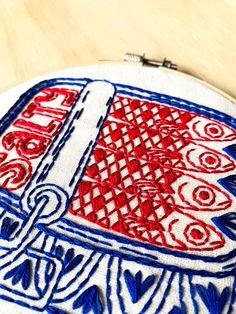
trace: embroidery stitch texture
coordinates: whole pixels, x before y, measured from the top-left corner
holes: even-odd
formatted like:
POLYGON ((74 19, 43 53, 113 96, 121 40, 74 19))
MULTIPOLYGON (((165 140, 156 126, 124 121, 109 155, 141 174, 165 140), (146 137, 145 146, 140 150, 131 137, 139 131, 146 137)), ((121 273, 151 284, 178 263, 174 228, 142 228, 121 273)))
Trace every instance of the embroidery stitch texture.
POLYGON ((104 81, 65 78, 45 81, 38 84, 25 93, 1 121, 0 166, 0 227, 0 299, 37 311, 52 313, 117 313, 198 313, 199 309, 207 310, 211 313, 233 313, 235 290, 235 229, 233 174, 235 170, 234 151, 236 136, 236 121, 231 117, 212 109, 172 97, 104 81), (222 282, 226 276, 227 286, 222 282), (167 298, 175 301, 166 303, 167 298), (220 280, 220 288, 216 287, 220 280))

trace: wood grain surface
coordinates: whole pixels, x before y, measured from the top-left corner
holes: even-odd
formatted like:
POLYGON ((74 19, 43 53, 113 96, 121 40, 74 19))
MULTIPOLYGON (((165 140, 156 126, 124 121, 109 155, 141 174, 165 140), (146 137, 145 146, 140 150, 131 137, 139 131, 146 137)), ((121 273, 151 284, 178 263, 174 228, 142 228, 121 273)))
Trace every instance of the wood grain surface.
POLYGON ((0 92, 10 87, 39 75, 69 67, 84 65, 95 64, 101 59, 122 59, 124 52, 145 53, 147 57, 160 58, 167 57, 179 65, 179 69, 203 79, 236 98, 236 64, 235 60, 236 52, 236 0, 90 0, 0 0, 0 92))

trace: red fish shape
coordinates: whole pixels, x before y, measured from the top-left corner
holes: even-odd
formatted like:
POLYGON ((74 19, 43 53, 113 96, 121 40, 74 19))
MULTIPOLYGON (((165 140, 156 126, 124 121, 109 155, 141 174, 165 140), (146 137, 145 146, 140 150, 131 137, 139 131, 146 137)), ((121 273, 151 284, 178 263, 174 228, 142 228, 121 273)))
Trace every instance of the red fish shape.
POLYGON ((83 179, 78 186, 77 191, 69 208, 69 212, 80 217, 105 228, 132 238, 164 247, 187 251, 206 251, 215 250, 224 246, 224 238, 212 225, 211 221, 207 222, 193 216, 195 212, 209 212, 227 210, 232 202, 228 194, 221 189, 215 181, 203 179, 209 175, 228 172, 235 169, 235 162, 224 153, 213 148, 215 145, 203 145, 201 141, 215 142, 230 141, 236 138, 236 133, 230 128, 219 122, 197 114, 166 105, 118 96, 113 103, 110 113, 102 128, 95 148, 86 169, 83 179), (194 176, 190 173, 196 172, 194 176))
POLYGON ((166 135, 151 129, 140 129, 135 126, 122 123, 115 121, 106 121, 100 137, 98 143, 100 145, 114 151, 119 151, 123 152, 127 155, 132 156, 152 162, 156 162, 164 167, 180 170, 185 170, 197 172, 216 173, 226 172, 235 169, 235 165, 231 158, 226 155, 215 150, 207 147, 201 144, 197 144, 189 140, 186 140, 180 133, 178 136, 166 135))
POLYGON ((113 106, 111 110, 111 116, 139 127, 156 129, 168 134, 172 130, 178 130, 186 138, 203 141, 231 141, 236 139, 236 132, 231 128, 222 123, 213 120, 201 115, 191 112, 155 102, 151 102, 127 97, 118 96, 113 103, 113 106))
POLYGON ((139 196, 125 193, 114 188, 97 183, 83 180, 78 187, 78 192, 75 197, 69 208, 70 213, 97 224, 107 229, 124 234, 126 236, 157 245, 180 250, 201 251, 207 251, 219 248, 224 245, 224 240, 220 232, 217 232, 214 227, 204 222, 178 210, 173 206, 157 204, 150 199, 146 200, 139 196))
POLYGON ((211 141, 218 141, 222 142, 229 141, 236 139, 236 134, 233 129, 217 121, 213 121, 210 119, 205 117, 199 116, 195 116, 188 124, 189 129, 191 132, 191 137, 196 140, 211 141))

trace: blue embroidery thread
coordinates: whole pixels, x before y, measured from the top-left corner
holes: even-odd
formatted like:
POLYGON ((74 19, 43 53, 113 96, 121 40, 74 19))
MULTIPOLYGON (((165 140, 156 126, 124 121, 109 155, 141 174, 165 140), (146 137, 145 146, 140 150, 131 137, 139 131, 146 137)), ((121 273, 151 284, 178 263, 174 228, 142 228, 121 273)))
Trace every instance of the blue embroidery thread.
POLYGON ((232 175, 228 176, 224 178, 222 178, 218 180, 219 184, 220 184, 227 190, 232 194, 235 196, 236 196, 236 175, 232 175))
POLYGON ((208 285, 208 288, 206 288, 202 285, 196 285, 196 289, 200 297, 208 310, 210 314, 221 314, 228 299, 230 290, 229 287, 225 287, 220 294, 219 294, 215 285, 210 282, 208 285))
MULTIPOLYGON (((215 119, 225 122, 235 128, 236 124, 236 120, 213 109, 209 112, 207 107, 200 106, 200 108, 190 102, 180 100, 180 99, 149 92, 148 101, 150 99, 166 103, 181 108, 189 110, 189 106, 191 106, 191 110, 198 113, 202 113, 215 119)), ((65 79, 59 79, 39 83, 34 87, 25 93, 17 103, 14 110, 11 111, 10 115, 5 116, 2 120, 1 131, 3 132, 6 128, 22 109, 35 93, 36 90, 40 91, 41 87, 52 86, 55 84, 81 84, 76 80, 69 82, 65 79)), ((133 303, 136 303, 142 296, 154 283, 155 276, 150 275, 143 282, 141 272, 138 272, 134 277, 127 269, 124 273, 125 280, 131 296, 133 303)), ((103 312, 103 307, 97 285, 93 285, 80 295, 73 303, 73 308, 83 307, 83 313, 87 313, 91 310, 99 314, 103 312), (91 295, 91 302, 87 303, 85 299, 86 293, 91 295)), ((12 284, 15 285, 20 282, 23 288, 27 290, 30 284, 30 279, 32 275, 32 264, 30 259, 26 259, 23 263, 16 266, 5 274, 4 280, 12 279, 12 284)), ((63 249, 62 245, 56 246, 56 238, 54 244, 55 248, 50 252, 53 253, 56 259, 62 263, 63 269, 60 276, 66 275, 81 263, 83 259, 83 255, 75 255, 73 248, 68 249, 63 260, 63 249)), ((227 287, 223 290, 219 296, 216 289, 211 283, 207 289, 200 285, 196 285, 196 289, 202 300, 208 297, 210 291, 214 296, 214 302, 218 302, 214 309, 216 314, 219 313, 215 311, 222 309, 224 304, 229 296, 229 288, 227 287)), ((8 216, 2 220, 0 232, 3 239, 7 239, 15 232, 19 225, 18 221, 12 221, 8 216)), ((122 313, 125 313, 125 307, 120 294, 120 278, 122 274, 121 265, 123 257, 129 259, 129 255, 116 255, 119 259, 117 278, 117 294, 119 298, 120 306, 122 313)), ((181 274, 179 278, 179 289, 181 308, 174 306, 170 313, 182 313, 184 308, 183 297, 183 290, 182 285, 183 275, 181 274)), ((162 300, 156 312, 157 314, 164 305, 165 299, 168 295, 175 272, 170 277, 162 300)), ((1 295, 1 298, 30 308, 38 310, 39 308, 29 305, 26 303, 1 295)), ((110 293, 109 285, 110 277, 110 269, 107 273, 107 300, 109 314, 111 311, 111 302, 109 301, 110 293)), ((1 197, 3 207, 5 200, 13 204, 14 200, 18 200, 16 195, 9 193, 7 198, 1 197)), ((59 314, 67 313, 52 306, 45 307, 48 313, 59 314)), ((26 220, 27 212, 23 211, 23 215, 16 213, 14 209, 7 207, 6 212, 12 211, 18 217, 26 220)), ((68 128, 63 141, 60 146, 60 150, 73 131, 73 128, 68 128)), ((58 303, 66 301, 76 295, 75 291, 64 299, 53 300, 52 303, 58 303)), ((153 293, 153 297, 158 290, 165 275, 165 268, 153 293)), ((90 273, 91 277, 98 267, 99 263, 104 256, 102 255, 90 273)), ((225 234, 232 238, 232 234, 229 228, 232 228, 232 223, 228 220, 228 230, 225 234)), ((50 233, 44 229, 40 229, 41 224, 37 224, 38 229, 43 231, 46 235, 45 240, 50 237, 50 233)), ((121 239, 121 243, 130 243, 135 244, 135 241, 126 242, 125 238, 113 236, 115 239, 121 239)), ((48 166, 44 170, 41 179, 45 179, 46 174, 51 170, 48 166)), ((68 238, 64 237, 63 240, 69 242, 71 245, 78 244, 68 238)), ((109 245, 110 244, 94 237, 93 241, 109 245)), ((102 122, 106 119, 101 117, 97 125, 98 128, 101 128, 102 122)), ((144 307, 142 314, 149 307, 152 301, 150 300, 144 307)), ((77 288, 83 288, 85 284, 89 281, 89 277, 77 288)), ((220 230, 219 223, 221 216, 217 221, 214 217, 213 220, 220 230)), ((113 262, 113 257, 111 257, 108 264, 108 270, 113 262)), ((34 275, 36 286, 38 286, 38 276, 34 275)), ((43 249, 35 252, 47 255, 43 249)), ((214 259, 218 262, 226 260, 226 256, 221 259, 214 259)), ((159 264, 154 261, 150 265, 159 267, 159 264)), ((128 95, 136 96, 136 93, 123 92, 128 95)), ((139 263, 145 265, 145 260, 140 258, 139 263)), ((76 176, 77 168, 70 184, 74 183, 73 179, 76 176)), ((104 232, 98 230, 98 234, 104 236, 104 232)), ((179 256, 188 257, 188 254, 184 254, 180 253, 179 256)), ((77 112, 75 118, 78 119, 81 113, 77 112)), ((55 288, 52 293, 56 292, 63 291, 55 288)), ((230 258, 235 255, 235 250, 231 253, 230 258)), ((19 255, 13 259, 13 262, 18 260, 19 255)), ((200 275, 207 275, 208 273, 203 271, 200 275)), ((55 151, 55 160, 59 151, 55 151)), ((66 219, 61 218, 60 221, 66 222, 66 219)), ((225 277, 231 273, 224 272, 225 277)), ((87 93, 83 100, 85 101, 88 95, 87 93)), ((61 226, 61 229, 67 230, 64 226, 61 226)), ((100 252, 107 253, 102 248, 100 252)), ((145 255, 144 253, 139 252, 140 256, 145 255)), ((77 223, 72 226, 78 228, 77 223)), ((94 249, 93 245, 87 249, 94 249)), ((37 264, 39 264, 39 259, 37 256, 37 264)), ((134 91, 140 90, 133 87, 134 91)), ((154 258, 149 253, 149 258, 154 258)), ((137 261, 137 256, 132 260, 137 261)), ((49 285, 50 275, 47 280, 49 285)), ((80 230, 86 231, 86 227, 80 230)), ((193 289, 190 297, 193 297, 193 289)), ((70 286, 69 282, 65 289, 70 286)), ((56 233, 51 235, 56 237, 56 233)), ((89 240, 89 235, 85 237, 89 240)), ((139 245, 137 241, 137 247, 141 247, 139 245)), ((37 255, 30 254, 32 257, 37 255)), ((194 258, 193 255, 188 258, 194 258)), ((3 190, 1 195, 5 193, 3 190)), ((71 226, 68 222, 67 226, 71 226)), ((121 85, 122 89, 125 86, 121 85)), ((133 88, 129 87, 130 91, 133 88)), ((31 229, 28 230, 28 235, 31 229)), ((216 278, 219 275, 215 274, 216 278)), ((212 310, 212 305, 209 306, 212 310)), ((39 212, 38 217, 41 216, 39 212)), ((42 233, 40 231, 37 235, 42 233)), ((163 269, 166 267, 162 265, 163 269)), ((191 274, 195 273, 190 271, 191 274)), ((87 78, 85 81, 88 82, 87 78)), ((117 87, 120 85, 116 84, 117 87)), ((109 233, 107 236, 110 237, 109 233)), ((210 260, 205 259, 210 262, 210 260)))
POLYGON ((19 282, 21 282, 22 288, 25 290, 27 290, 30 284, 31 280, 31 263, 29 259, 26 259, 25 261, 11 270, 6 273, 4 277, 4 280, 8 280, 8 279, 12 278, 12 284, 15 285, 19 282))
POLYGON ((154 284, 155 276, 153 275, 148 276, 143 282, 142 279, 142 272, 140 271, 137 272, 135 276, 133 276, 129 270, 125 270, 124 272, 124 276, 127 287, 131 296, 132 301, 133 303, 137 303, 139 300, 148 289, 154 284))
POLYGON ((232 240, 236 241, 236 213, 232 212, 230 212, 218 217, 213 217, 212 220, 219 229, 227 236, 232 240))
POLYGON ((98 289, 99 288, 95 285, 93 285, 82 293, 74 302, 73 305, 73 309, 77 309, 80 307, 84 308, 83 309, 83 313, 86 314, 88 314, 92 309, 94 314, 102 314, 103 312, 103 306, 100 297, 98 289))

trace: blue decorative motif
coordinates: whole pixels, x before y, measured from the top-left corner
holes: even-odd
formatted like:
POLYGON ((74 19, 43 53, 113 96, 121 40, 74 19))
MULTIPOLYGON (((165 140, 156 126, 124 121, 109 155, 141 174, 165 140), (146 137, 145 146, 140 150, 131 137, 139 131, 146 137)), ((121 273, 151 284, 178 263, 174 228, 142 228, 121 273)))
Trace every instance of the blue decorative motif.
POLYGON ((103 312, 103 308, 98 289, 96 285, 93 285, 82 293, 74 302, 73 305, 73 309, 77 309, 81 307, 83 308, 83 314, 87 314, 88 313, 92 310, 94 314, 102 314, 103 312))
POLYGON ((12 219, 8 218, 10 217, 5 217, 2 222, 1 228, 0 231, 0 236, 2 239, 6 239, 6 240, 10 238, 10 237, 16 230, 19 225, 19 222, 12 222, 12 219))
POLYGON ((173 306, 172 310, 167 314, 182 314, 182 313, 179 307, 175 306, 173 306))
POLYGON ((212 218, 212 220, 219 229, 227 236, 232 240, 236 241, 236 213, 232 212, 231 213, 227 213, 221 216, 212 218))
POLYGON ((60 245, 55 248, 55 254, 58 259, 62 259, 63 267, 64 265, 63 270, 61 274, 61 276, 65 275, 71 271, 80 264, 83 258, 83 255, 79 254, 80 255, 75 256, 74 249, 72 248, 67 250, 66 254, 65 255, 63 259, 64 251, 61 245, 60 245))
POLYGON ((19 265, 15 267, 11 270, 6 273, 4 277, 4 280, 8 280, 8 279, 12 278, 12 284, 15 285, 19 282, 21 281, 21 286, 22 284, 23 289, 27 290, 30 284, 31 280, 31 263, 29 259, 26 259, 24 262, 19 265))
POLYGON ((64 264, 66 265, 70 262, 71 262, 74 257, 74 249, 72 248, 70 249, 68 249, 65 255, 64 260, 64 264))
POLYGON ((222 149, 224 150, 224 151, 234 159, 236 160, 236 144, 233 144, 228 146, 222 149))
POLYGON ((202 285, 196 285, 196 289, 203 302, 208 310, 210 314, 221 314, 229 298, 230 291, 229 287, 225 287, 221 293, 222 294, 219 294, 215 285, 210 282, 208 285, 208 288, 206 288, 202 285))
POLYGON ((64 261, 63 262, 64 268, 62 274, 64 275, 70 272, 71 271, 80 264, 83 258, 83 255, 79 254, 81 255, 74 256, 74 249, 69 249, 65 255, 64 261))
POLYGON ((58 259, 60 259, 63 255, 63 249, 61 245, 60 245, 56 247, 55 250, 55 254, 58 259))
POLYGON ((128 289, 131 296, 132 302, 135 303, 139 301, 139 300, 144 294, 153 284, 155 280, 155 276, 153 275, 148 276, 143 282, 142 279, 142 272, 140 271, 137 272, 135 276, 132 275, 129 270, 125 270, 124 275, 125 281, 128 289))
POLYGON ((146 312, 153 302, 154 300, 154 298, 157 293, 163 282, 165 282, 165 278, 166 272, 167 271, 163 270, 161 275, 156 286, 153 291, 149 299, 142 309, 140 313, 146 313, 146 312))
POLYGON ((227 190, 232 194, 235 196, 236 196, 236 175, 232 175, 228 176, 224 178, 219 179, 218 182, 227 190))

